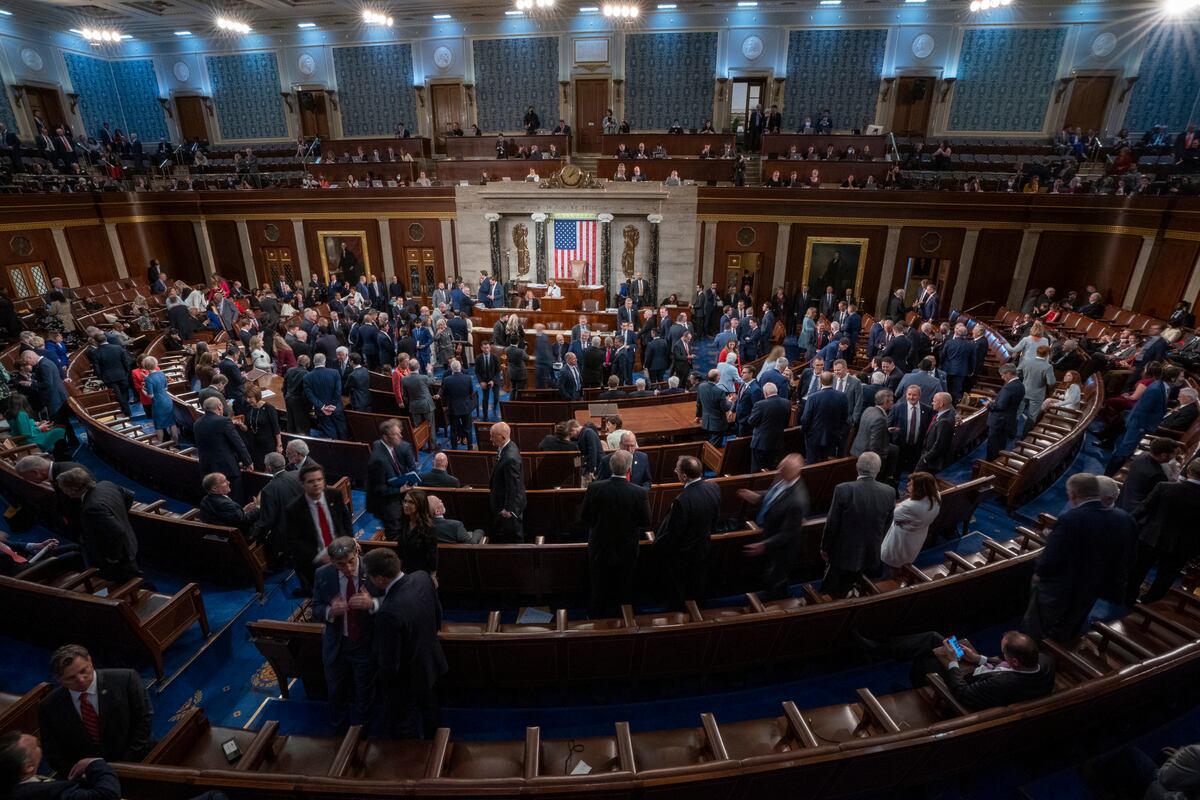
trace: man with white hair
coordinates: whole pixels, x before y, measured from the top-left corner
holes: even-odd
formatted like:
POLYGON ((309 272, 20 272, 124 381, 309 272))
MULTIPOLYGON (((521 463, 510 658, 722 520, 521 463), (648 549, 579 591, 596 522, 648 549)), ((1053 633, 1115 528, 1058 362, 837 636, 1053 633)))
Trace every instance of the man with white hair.
POLYGON ((727 393, 733 393, 738 391, 740 385, 737 366, 738 357, 736 353, 727 353, 724 360, 717 364, 718 378, 718 385, 727 393))
POLYGON ((342 396, 342 380, 334 369, 326 366, 324 354, 318 353, 313 356, 313 368, 304 379, 305 394, 314 408, 318 426, 323 437, 331 439, 348 439, 342 396))
MULTIPOLYGON (((631 483, 642 486, 647 489, 651 488, 652 482, 648 454, 639 451, 636 436, 632 431, 622 431, 619 441, 619 450, 629 453, 633 458, 629 470, 629 479, 631 483)), ((597 481, 612 477, 611 455, 601 459, 597 474, 597 481)))
POLYGON ((1178 396, 1179 406, 1168 414, 1159 424, 1159 428, 1180 432, 1186 432, 1192 425, 1196 421, 1200 407, 1196 390, 1190 387, 1180 389, 1178 396))
POLYGON ((653 392, 647 389, 647 381, 643 378, 637 378, 634 382, 635 390, 629 394, 630 398, 653 396, 653 392))
POLYGON ((835 598, 844 598, 864 575, 875 575, 879 570, 881 544, 892 522, 897 496, 896 489, 875 480, 882 466, 879 454, 867 451, 857 458, 857 480, 839 484, 834 491, 820 547, 821 557, 829 564, 819 591, 835 598))
POLYGON ((479 544, 483 537, 483 531, 479 529, 468 531, 462 522, 445 518, 445 505, 437 496, 429 495, 427 499, 430 512, 434 519, 433 526, 439 542, 450 544, 479 544))
POLYGON ((934 474, 950 465, 953 455, 953 441, 955 422, 955 412, 951 395, 947 392, 937 392, 933 398, 934 416, 926 432, 924 448, 913 471, 919 472, 923 471, 934 474))
POLYGON ((33 350, 26 350, 21 356, 23 363, 32 367, 32 380, 29 387, 37 398, 40 405, 44 407, 50 420, 57 423, 65 428, 67 446, 72 449, 78 447, 79 442, 74 432, 71 420, 72 416, 67 401, 68 394, 57 364, 33 350))
POLYGON ((776 468, 783 454, 784 446, 783 436, 791 414, 791 405, 787 398, 779 395, 776 384, 767 382, 762 385, 763 399, 754 404, 747 422, 752 431, 751 437, 751 472, 757 472, 763 469, 772 470, 776 468))
POLYGON ((680 386, 680 378, 676 375, 672 375, 667 380, 667 388, 655 391, 658 396, 682 393, 685 391, 680 386))

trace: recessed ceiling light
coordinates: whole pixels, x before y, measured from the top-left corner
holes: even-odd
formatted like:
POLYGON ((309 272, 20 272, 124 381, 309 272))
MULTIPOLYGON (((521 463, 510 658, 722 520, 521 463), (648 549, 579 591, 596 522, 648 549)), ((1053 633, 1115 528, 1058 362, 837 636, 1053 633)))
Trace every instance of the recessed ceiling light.
POLYGON ((243 22, 223 17, 217 17, 216 24, 219 29, 244 34, 248 33, 252 30, 249 25, 243 22))
POLYGON ((755 7, 758 5, 757 0, 740 0, 736 3, 738 7, 743 8, 755 7))
POLYGON ((12 12, 7 10, 1 9, 0 10, 0 15, 7 16, 12 16, 12 12))
POLYGON ((507 10, 503 13, 507 16, 524 16, 524 12, 516 10, 507 10))
POLYGON ((191 36, 192 32, 185 30, 178 31, 174 31, 174 35, 178 37, 184 37, 191 36))
POLYGON ((392 27, 394 23, 394 18, 385 14, 368 10, 364 10, 363 15, 363 19, 365 23, 378 25, 388 27, 392 27))
POLYGON ((302 22, 297 24, 297 27, 301 29, 311 29, 316 27, 316 23, 310 22, 302 22))
POLYGON ((926 0, 905 0, 905 3, 912 4, 922 4, 926 2, 926 0))
POLYGON ((82 31, 78 29, 72 28, 67 31, 69 32, 78 35, 82 35, 82 31))
POLYGON ((841 4, 842 0, 820 0, 820 5, 827 6, 835 6, 841 4))
POLYGON ((436 20, 449 20, 453 18, 451 14, 442 13, 440 14, 435 14, 431 17, 436 20))
POLYGON ((673 3, 661 3, 657 5, 657 10, 672 10, 677 8, 677 4, 673 3))

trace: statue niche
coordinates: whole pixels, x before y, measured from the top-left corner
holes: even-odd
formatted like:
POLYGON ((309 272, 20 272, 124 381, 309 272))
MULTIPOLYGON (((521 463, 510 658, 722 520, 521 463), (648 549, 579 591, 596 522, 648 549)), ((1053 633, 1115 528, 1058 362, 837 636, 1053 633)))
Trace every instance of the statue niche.
POLYGON ((633 225, 627 225, 623 230, 624 246, 621 258, 621 262, 622 272, 626 279, 631 279, 635 271, 635 252, 640 240, 640 233, 637 227, 633 225))
POLYGON ((527 241, 528 239, 528 229, 526 225, 520 223, 513 227, 512 239, 517 251, 517 273, 518 277, 523 277, 527 276, 530 270, 530 258, 527 241))

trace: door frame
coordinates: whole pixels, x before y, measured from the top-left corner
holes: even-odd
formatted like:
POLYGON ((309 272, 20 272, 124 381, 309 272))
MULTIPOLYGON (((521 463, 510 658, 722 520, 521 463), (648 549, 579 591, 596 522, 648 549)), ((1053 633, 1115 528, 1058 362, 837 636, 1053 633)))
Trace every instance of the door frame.
MULTIPOLYGON (((729 129, 730 133, 736 134, 736 130, 732 126, 732 103, 733 87, 736 82, 741 81, 763 80, 762 104, 765 111, 769 109, 771 102, 772 82, 775 70, 769 69, 758 69, 734 68, 727 71, 727 80, 722 90, 724 94, 717 102, 714 114, 714 128, 719 131, 729 129)), ((781 105, 781 114, 783 109, 781 105)))
POLYGON ((299 102, 299 92, 319 93, 324 95, 325 106, 329 129, 329 138, 342 138, 341 121, 340 110, 336 112, 329 96, 329 90, 326 85, 318 83, 299 83, 291 85, 291 90, 295 97, 295 132, 298 137, 302 130, 302 123, 299 102))
MULTIPOLYGON (((614 95, 613 76, 609 73, 586 73, 570 74, 570 84, 571 100, 570 107, 575 141, 571 143, 573 153, 584 152, 580 144, 578 137, 582 127, 579 123, 579 113, 577 85, 579 81, 604 81, 606 86, 605 108, 614 108, 614 116, 616 113, 613 101, 614 95)), ((603 129, 599 135, 603 136, 603 129)), ((601 152, 604 145, 601 144, 601 152)))
POLYGON ((194 90, 173 91, 169 95, 171 103, 174 108, 174 118, 167 121, 169 131, 182 141, 183 137, 181 119, 178 104, 178 98, 195 98, 200 100, 203 106, 203 112, 202 119, 204 124, 205 134, 204 141, 212 142, 212 129, 210 125, 210 119, 213 114, 210 97, 194 90))
POLYGON ((438 127, 435 113, 434 88, 438 86, 459 86, 461 123, 464 119, 463 125, 469 125, 468 114, 467 84, 463 76, 449 76, 445 77, 426 77, 425 89, 428 101, 427 106, 427 119, 432 147, 436 151, 437 147, 436 142, 437 138, 442 132, 438 127))
MULTIPOLYGON (((25 90, 31 88, 41 92, 49 91, 55 94, 63 118, 62 122, 69 124, 73 130, 77 128, 82 129, 82 116, 78 109, 72 113, 64 88, 57 84, 35 80, 22 80, 14 82, 13 86, 21 89, 21 113, 24 119, 17 122, 24 122, 24 129, 28 131, 30 140, 36 135, 36 126, 34 122, 33 113, 25 90)), ((48 125, 54 124, 51 120, 45 119, 48 125)), ((53 130, 48 131, 53 135, 53 130)))
POLYGON ((932 80, 931 95, 934 99, 931 106, 925 134, 922 138, 926 141, 940 137, 938 115, 940 106, 937 100, 937 90, 944 72, 942 67, 910 67, 893 70, 891 77, 895 79, 888 87, 886 100, 880 92, 877 119, 881 120, 886 133, 891 131, 895 113, 898 90, 897 82, 902 78, 927 78, 932 80))
POLYGON ((1055 122, 1050 133, 1056 133, 1062 130, 1070 102, 1076 85, 1074 79, 1090 77, 1111 77, 1113 82, 1102 118, 1102 126, 1101 135, 1105 137, 1118 130, 1121 119, 1114 117, 1123 116, 1123 111, 1118 115, 1120 105, 1117 101, 1124 71, 1120 69, 1075 69, 1071 70, 1072 83, 1058 104, 1058 108, 1054 116, 1055 122))

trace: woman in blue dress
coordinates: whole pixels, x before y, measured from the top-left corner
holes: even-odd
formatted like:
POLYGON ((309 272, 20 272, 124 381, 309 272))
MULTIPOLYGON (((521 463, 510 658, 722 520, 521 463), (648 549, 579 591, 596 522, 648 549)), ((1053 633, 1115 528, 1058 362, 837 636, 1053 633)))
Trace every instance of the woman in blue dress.
POLYGON ((149 372, 145 380, 143 389, 144 393, 152 399, 151 408, 156 437, 160 442, 164 440, 164 435, 169 435, 170 439, 177 440, 175 425, 173 403, 168 392, 168 381, 166 375, 159 369, 157 359, 152 356, 146 356, 143 360, 142 366, 149 372))

